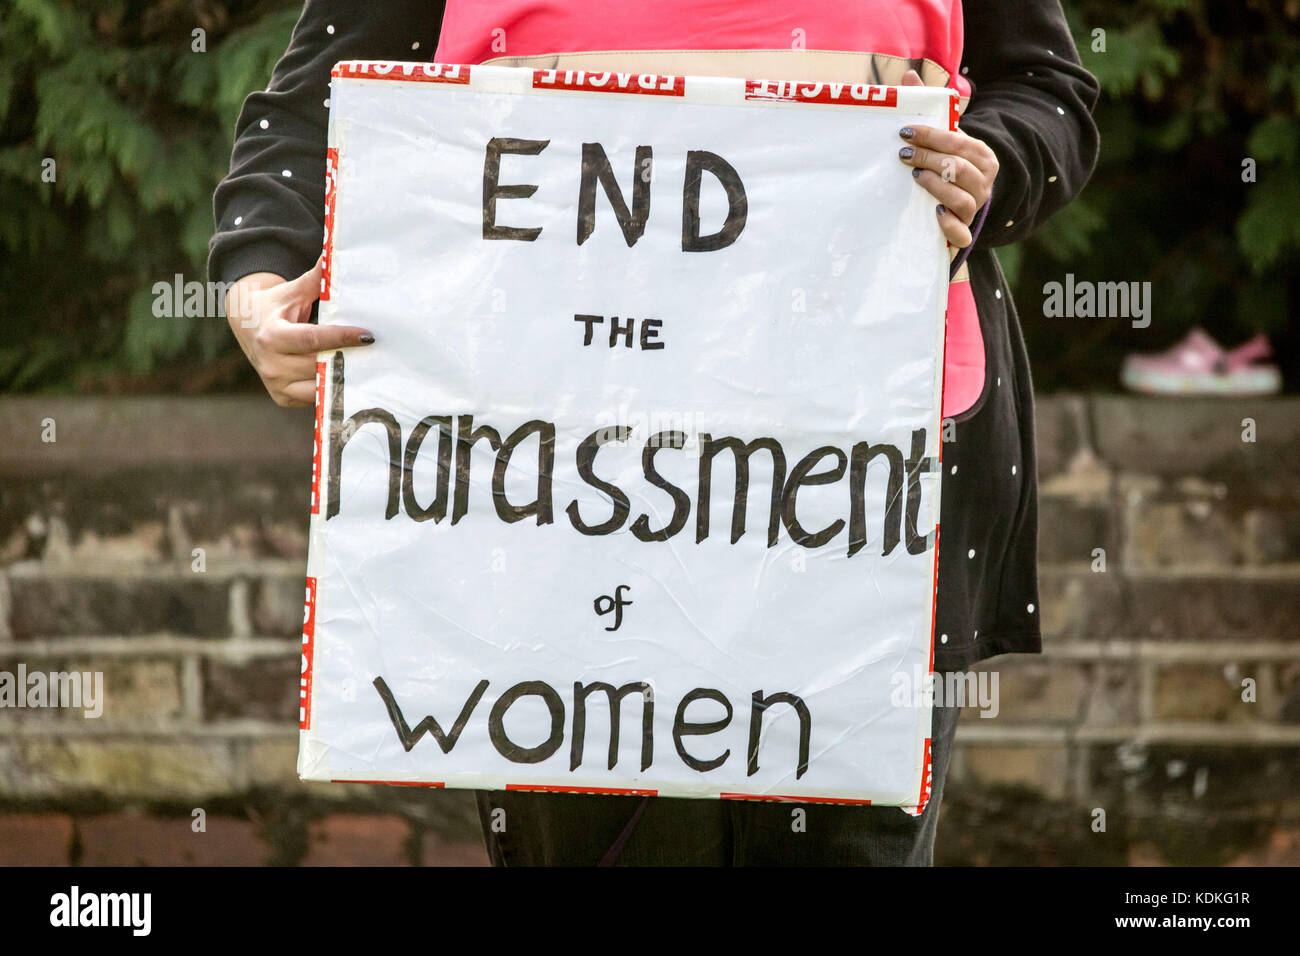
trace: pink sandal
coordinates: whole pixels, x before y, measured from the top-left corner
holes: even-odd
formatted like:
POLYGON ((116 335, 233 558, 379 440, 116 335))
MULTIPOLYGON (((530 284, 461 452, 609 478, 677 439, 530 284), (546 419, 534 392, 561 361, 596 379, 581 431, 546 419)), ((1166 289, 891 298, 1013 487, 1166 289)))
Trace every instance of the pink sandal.
POLYGON ((1200 328, 1193 328, 1183 340, 1165 352, 1148 355, 1129 355, 1124 361, 1121 373, 1122 384, 1131 390, 1154 394, 1187 395, 1202 394, 1231 395, 1260 395, 1280 392, 1282 382, 1279 367, 1265 363, 1273 354, 1269 341, 1262 333, 1232 350, 1225 350, 1200 328))

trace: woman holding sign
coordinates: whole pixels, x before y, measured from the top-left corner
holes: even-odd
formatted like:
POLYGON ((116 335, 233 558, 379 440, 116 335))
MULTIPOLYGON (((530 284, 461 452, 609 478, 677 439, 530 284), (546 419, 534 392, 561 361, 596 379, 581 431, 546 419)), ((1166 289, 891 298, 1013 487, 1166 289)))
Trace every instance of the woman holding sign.
MULTIPOLYGON (((555 69, 949 87, 963 98, 959 130, 904 126, 898 140, 899 177, 933 197, 937 220, 955 255, 949 291, 943 406, 945 447, 934 661, 936 671, 958 671, 998 654, 1040 651, 1036 556, 1036 474, 1030 373, 1014 306, 992 247, 1021 240, 1081 191, 1095 163, 1099 138, 1090 114, 1099 89, 1080 61, 1063 14, 1056 0, 871 0, 850 4, 824 0, 684 0, 612 5, 596 0, 386 0, 363 5, 309 1, 267 90, 250 95, 241 114, 230 174, 216 191, 211 278, 236 283, 230 326, 274 399, 284 406, 314 402, 317 351, 374 344, 370 329, 309 323, 322 278, 318 258, 325 200, 323 176, 331 67, 340 60, 413 60, 555 69)), ((934 706, 931 797, 924 808, 865 807, 483 791, 478 799, 490 854, 498 864, 746 864, 779 863, 929 864, 959 707, 947 700, 934 706)))

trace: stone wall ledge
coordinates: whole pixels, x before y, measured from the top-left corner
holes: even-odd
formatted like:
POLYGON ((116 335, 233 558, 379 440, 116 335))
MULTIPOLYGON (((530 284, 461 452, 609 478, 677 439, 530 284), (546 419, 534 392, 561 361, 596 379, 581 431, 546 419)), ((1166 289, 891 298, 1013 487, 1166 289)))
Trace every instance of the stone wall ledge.
MULTIPOLYGON (((231 562, 209 561, 204 572, 193 572, 188 561, 148 562, 101 560, 46 561, 22 560, 0 568, 0 577, 7 575, 15 579, 54 579, 182 581, 257 579, 303 579, 305 572, 305 561, 293 559, 258 558, 231 562)), ((1289 561, 1258 565, 1179 566, 1127 568, 1117 562, 1105 572, 1092 573, 1087 562, 1048 562, 1039 565, 1039 579, 1073 580, 1082 577, 1100 580, 1120 578, 1137 582, 1154 582, 1238 579, 1245 581, 1300 581, 1300 562, 1289 561)))
MULTIPOLYGON (((234 660, 296 656, 300 651, 300 641, 271 635, 244 637, 196 637, 164 633, 145 635, 73 635, 0 642, 0 657, 20 655, 25 659, 82 655, 112 657, 190 654, 234 660)), ((1002 655, 977 666, 981 669, 995 669, 1002 663, 1044 661, 1112 661, 1124 663, 1143 661, 1178 663, 1212 663, 1243 660, 1260 661, 1295 660, 1300 656, 1294 643, 1271 641, 1237 642, 1227 645, 1165 641, 1121 639, 1108 640, 1065 640, 1046 644, 1041 654, 1002 655)))
POLYGON ((65 658, 79 656, 108 658, 195 655, 234 661, 297 656, 301 650, 301 641, 278 636, 198 637, 163 633, 137 636, 100 635, 73 635, 57 637, 24 639, 20 641, 0 641, 0 657, 20 657, 25 660, 44 658, 65 658))
POLYGON ((168 581, 226 581, 243 578, 292 578, 301 582, 305 573, 305 561, 292 559, 262 558, 232 561, 206 560, 204 572, 193 571, 190 558, 173 561, 148 562, 74 558, 70 560, 22 560, 4 567, 0 572, 16 579, 96 579, 168 581))
MULTIPOLYGON (((310 468, 314 416, 311 408, 283 409, 262 395, 185 397, 19 396, 0 399, 0 475, 26 476, 166 465, 281 463, 310 468), (57 441, 42 442, 43 422, 54 420, 57 441)), ((1083 448, 1121 470, 1180 475, 1255 469, 1289 471, 1300 450, 1300 396, 1161 398, 1129 395, 1055 394, 1037 398, 1041 473, 1046 476, 1065 470, 1083 448), (1258 441, 1251 445, 1240 440, 1243 419, 1255 421, 1258 441)))
MULTIPOLYGON (((1091 572, 1089 564, 1058 562, 1039 564, 1039 579, 1075 580, 1081 577, 1098 579, 1117 578, 1135 582, 1184 582, 1193 583, 1200 580, 1223 580, 1300 582, 1300 562, 1289 561, 1260 565, 1174 566, 1131 568, 1116 562, 1104 572, 1091 572)), ((1296 598, 1300 602, 1300 591, 1296 598)))
MULTIPOLYGON (((1009 724, 996 718, 984 721, 973 712, 964 715, 957 730, 957 744, 1034 746, 1077 744, 1095 745, 1144 744, 1148 745, 1185 744, 1235 748, 1260 747, 1300 748, 1300 725, 1189 722, 1165 722, 1106 726, 1051 724, 1009 724)), ((190 742, 243 740, 260 743, 272 740, 296 742, 299 732, 296 724, 251 720, 205 723, 177 721, 164 724, 141 721, 110 722, 105 719, 75 719, 28 721, 0 717, 0 736, 14 743, 24 739, 56 739, 86 738, 127 741, 154 739, 180 745, 190 742)))
MULTIPOLYGON (((53 711, 43 711, 47 719, 23 720, 7 716, 0 716, 0 737, 7 740, 92 738, 99 740, 118 740, 129 743, 137 740, 153 739, 181 745, 193 741, 219 741, 244 740, 257 743, 273 740, 297 742, 299 731, 297 724, 256 720, 240 720, 204 723, 194 720, 181 719, 164 722, 145 720, 129 720, 113 721, 106 715, 98 719, 81 718, 74 709, 56 719, 53 711)), ((7 707, 0 715, 22 713, 7 707)))
POLYGON ((1224 747, 1239 749, 1250 747, 1273 747, 1300 748, 1300 725, 1285 725, 1195 722, 1162 722, 1108 726, 1076 725, 1007 726, 996 719, 980 719, 973 714, 964 715, 958 726, 957 739, 958 744, 1035 746, 1072 744, 1111 745, 1134 743, 1150 745, 1173 744, 1224 747))

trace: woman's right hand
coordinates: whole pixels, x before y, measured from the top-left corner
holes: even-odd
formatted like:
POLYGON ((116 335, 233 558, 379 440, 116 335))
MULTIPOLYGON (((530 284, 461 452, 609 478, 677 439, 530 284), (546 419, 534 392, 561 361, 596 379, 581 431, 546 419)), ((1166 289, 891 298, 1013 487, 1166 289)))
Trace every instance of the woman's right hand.
POLYGON ((313 303, 319 298, 323 266, 319 260, 313 269, 289 281, 274 273, 255 273, 241 278, 228 290, 226 304, 228 321, 240 345, 274 401, 281 406, 314 405, 317 352, 373 344, 374 336, 367 329, 351 326, 319 326, 308 321, 313 303))

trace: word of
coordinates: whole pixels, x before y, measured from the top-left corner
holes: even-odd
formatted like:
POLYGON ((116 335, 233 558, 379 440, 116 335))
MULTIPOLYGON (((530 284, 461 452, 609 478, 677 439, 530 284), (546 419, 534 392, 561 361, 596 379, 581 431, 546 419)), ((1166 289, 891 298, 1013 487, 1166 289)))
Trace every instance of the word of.
POLYGON ((605 631, 617 631, 621 624, 623 607, 635 603, 622 597, 623 590, 631 590, 629 585, 618 585, 615 590, 613 595, 603 595, 596 598, 593 602, 595 613, 600 616, 613 612, 615 616, 613 626, 606 627, 605 631))

